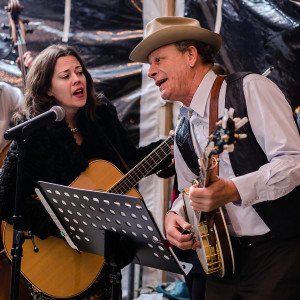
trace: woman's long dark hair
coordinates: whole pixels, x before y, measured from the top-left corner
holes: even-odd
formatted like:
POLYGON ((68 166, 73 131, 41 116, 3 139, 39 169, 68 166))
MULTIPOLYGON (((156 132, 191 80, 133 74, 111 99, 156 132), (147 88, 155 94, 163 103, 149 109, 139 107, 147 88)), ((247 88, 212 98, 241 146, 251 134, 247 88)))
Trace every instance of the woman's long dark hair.
POLYGON ((56 105, 54 98, 47 93, 50 89, 55 66, 58 58, 66 56, 74 56, 79 62, 86 78, 87 94, 87 102, 84 108, 87 118, 94 120, 95 116, 94 114, 97 103, 97 99, 92 78, 86 67, 82 57, 76 49, 70 46, 63 44, 56 44, 48 47, 41 52, 34 60, 26 77, 25 94, 25 103, 23 107, 14 117, 23 119, 24 118, 28 119, 40 114, 48 110, 53 106, 56 105))

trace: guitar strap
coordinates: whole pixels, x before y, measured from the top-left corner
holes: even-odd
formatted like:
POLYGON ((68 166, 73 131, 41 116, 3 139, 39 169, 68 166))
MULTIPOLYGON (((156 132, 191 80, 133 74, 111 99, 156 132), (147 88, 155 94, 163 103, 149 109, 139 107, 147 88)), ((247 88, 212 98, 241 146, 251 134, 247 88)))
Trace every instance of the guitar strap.
MULTIPOLYGON (((219 75, 216 79, 214 83, 212 88, 210 101, 209 122, 209 133, 215 132, 217 124, 216 126, 216 124, 218 120, 218 102, 220 89, 222 84, 225 77, 224 75, 219 75)), ((208 231, 210 232, 214 232, 213 228, 216 220, 216 216, 217 210, 212 211, 212 212, 205 214, 205 217, 207 221, 208 231)), ((216 241, 215 234, 209 234, 208 238, 211 245, 216 246, 216 241)), ((213 169, 212 172, 213 172, 217 175, 219 175, 219 164, 217 163, 213 169)), ((219 155, 217 154, 213 155, 214 159, 218 160, 219 155)))
POLYGON ((127 171, 131 170, 130 169, 128 165, 127 165, 125 161, 120 154, 109 138, 108 138, 106 134, 105 133, 105 137, 108 142, 113 149, 114 151, 117 155, 119 159, 127 171))
MULTIPOLYGON (((209 133, 214 132, 216 129, 216 124, 218 120, 218 102, 220 89, 224 79, 225 79, 225 75, 219 75, 216 79, 214 83, 212 88, 210 102, 209 121, 209 133)), ((215 168, 213 170, 217 176, 218 174, 219 176, 219 165, 217 164, 215 168)), ((218 159, 218 154, 217 154, 212 156, 216 159, 218 159)))

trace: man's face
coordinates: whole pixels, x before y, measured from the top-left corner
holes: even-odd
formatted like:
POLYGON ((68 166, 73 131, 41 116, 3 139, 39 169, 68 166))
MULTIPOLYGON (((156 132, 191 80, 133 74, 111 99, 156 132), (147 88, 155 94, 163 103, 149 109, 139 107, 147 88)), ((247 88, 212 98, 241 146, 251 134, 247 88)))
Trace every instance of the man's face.
POLYGON ((190 63, 190 59, 188 51, 184 53, 179 52, 174 44, 170 44, 159 48, 150 53, 148 59, 150 66, 148 76, 154 80, 156 85, 160 88, 161 96, 164 100, 180 101, 187 100, 191 97, 190 96, 192 77, 193 75, 191 71, 190 63))

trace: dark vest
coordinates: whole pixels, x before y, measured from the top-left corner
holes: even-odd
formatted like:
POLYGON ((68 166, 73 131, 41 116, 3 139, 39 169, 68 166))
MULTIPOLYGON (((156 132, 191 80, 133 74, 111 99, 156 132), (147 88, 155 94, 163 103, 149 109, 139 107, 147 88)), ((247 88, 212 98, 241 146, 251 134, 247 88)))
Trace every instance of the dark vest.
MULTIPOLYGON (((300 186, 297 186, 292 192, 281 198, 271 201, 266 201, 253 205, 253 207, 274 234, 280 237, 287 237, 300 235, 300 186)), ((252 130, 250 122, 247 122, 238 132, 247 134, 247 138, 240 140, 236 143, 234 152, 229 153, 230 160, 235 176, 240 176, 257 170, 263 165, 268 162, 267 157, 257 142, 252 130)), ((248 116, 245 98, 243 90, 243 78, 250 73, 233 73, 225 77, 227 85, 225 100, 225 108, 235 108, 234 117, 241 117, 248 116)), ((199 172, 198 162, 198 158, 195 153, 190 134, 190 127, 188 118, 182 117, 178 125, 175 139, 179 149, 185 161, 193 173, 198 176, 199 172)))

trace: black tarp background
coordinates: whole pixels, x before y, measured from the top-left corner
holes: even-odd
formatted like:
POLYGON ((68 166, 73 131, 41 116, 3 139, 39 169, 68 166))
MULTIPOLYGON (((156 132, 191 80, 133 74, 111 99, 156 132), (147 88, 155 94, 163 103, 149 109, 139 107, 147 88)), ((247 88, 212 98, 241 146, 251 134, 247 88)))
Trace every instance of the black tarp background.
MULTIPOLYGON (((141 82, 141 65, 130 62, 128 58, 130 52, 142 37, 143 24, 142 19, 142 0, 106 0, 88 1, 72 0, 71 5, 71 11, 70 34, 68 44, 76 47, 82 54, 93 77, 97 92, 102 91, 114 103, 117 108, 120 119, 136 144, 139 140, 139 105, 141 82)), ((59 0, 19 0, 20 4, 25 7, 20 15, 20 19, 29 21, 27 28, 33 29, 33 34, 26 34, 26 42, 27 50, 31 50, 34 56, 50 44, 61 42, 64 20, 65 1, 59 0)), ((0 64, 0 79, 10 83, 15 86, 22 87, 21 73, 17 74, 15 69, 9 70, 7 64, 0 64)), ((9 2, 0 0, 0 23, 8 23, 8 13, 3 9, 9 2)), ((9 55, 8 60, 14 61, 17 57, 17 53, 9 55)), ((9 34, 9 30, 0 30, 5 34, 9 34)))
MULTIPOLYGON (((279 86, 292 106, 294 108, 300 105, 300 1, 278 0, 223 0, 222 11, 222 25, 220 33, 223 39, 223 44, 221 53, 217 58, 218 62, 228 67, 231 72, 236 71, 249 71, 261 74, 270 66, 275 67, 268 77, 279 86)), ((193 17, 199 20, 201 25, 207 29, 214 30, 214 24, 216 16, 216 12, 217 0, 186 0, 185 11, 185 16, 193 17)))
MULTIPOLYGON (((104 91, 105 95, 114 103, 117 108, 120 119, 137 145, 139 140, 139 106, 141 90, 141 64, 132 63, 128 59, 129 53, 142 38, 142 6, 143 0, 98 0, 94 1, 78 0, 72 0, 69 44, 75 46, 83 55, 90 71, 94 79, 97 91, 104 91)), ((223 39, 222 53, 217 57, 217 61, 227 66, 230 71, 249 71, 262 74, 268 67, 275 67, 269 77, 282 89, 293 108, 300 105, 300 6, 288 0, 223 0, 221 35, 223 39)), ((34 29, 33 34, 28 34, 26 39, 27 47, 35 55, 50 44, 61 42, 64 19, 64 11, 65 1, 59 0, 19 0, 24 7, 19 18, 23 20, 28 19, 30 28, 34 29)), ((203 27, 213 30, 216 16, 216 6, 217 0, 185 0, 185 16, 197 18, 203 27)), ((0 79, 20 87, 22 83, 20 73, 15 66, 10 66, 5 60, 0 63, 0 79)), ((8 0, 0 0, 0 23, 7 23, 7 13, 3 8, 8 4, 8 0)), ((12 54, 9 58, 13 62, 18 55, 12 54)), ((0 41, 0 51, 7 44, 0 41)), ((7 35, 8 31, 0 30, 7 35)))

